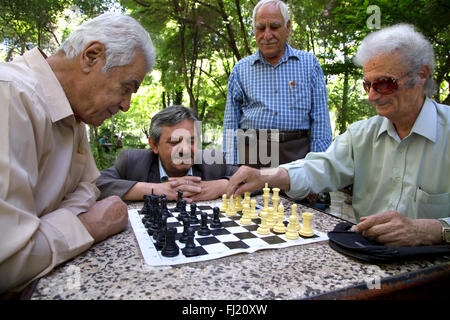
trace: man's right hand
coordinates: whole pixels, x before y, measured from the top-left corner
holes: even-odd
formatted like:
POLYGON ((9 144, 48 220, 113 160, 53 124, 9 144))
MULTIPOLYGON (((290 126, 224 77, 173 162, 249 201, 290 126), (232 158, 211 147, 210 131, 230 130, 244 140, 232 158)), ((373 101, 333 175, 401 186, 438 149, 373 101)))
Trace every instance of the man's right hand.
POLYGON ((126 227, 128 220, 128 214, 127 205, 117 196, 111 196, 95 203, 91 206, 87 212, 78 215, 78 217, 94 239, 96 243, 104 240, 110 236, 120 232, 126 227))
POLYGON ((246 192, 250 192, 264 187, 265 183, 268 183, 270 187, 277 187, 283 190, 289 190, 290 186, 289 173, 283 168, 276 168, 262 169, 260 170, 246 166, 241 166, 238 170, 229 180, 228 186, 226 190, 227 196, 234 195, 240 195, 246 192))

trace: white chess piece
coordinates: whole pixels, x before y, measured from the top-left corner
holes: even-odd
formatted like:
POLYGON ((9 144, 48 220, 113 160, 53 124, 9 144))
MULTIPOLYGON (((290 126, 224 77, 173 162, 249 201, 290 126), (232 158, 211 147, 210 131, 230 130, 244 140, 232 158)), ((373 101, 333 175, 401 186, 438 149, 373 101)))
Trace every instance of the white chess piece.
POLYGON ((314 235, 314 230, 313 232, 312 225, 313 213, 309 212, 304 212, 302 215, 303 220, 303 224, 302 227, 299 232, 300 234, 301 235, 305 237, 310 237, 314 235))
POLYGON ((281 202, 278 207, 278 217, 277 224, 274 226, 273 231, 277 233, 285 233, 286 231, 286 227, 283 222, 284 212, 284 206, 281 202))
POLYGON ((252 223, 250 216, 250 208, 248 204, 246 203, 244 203, 242 211, 243 214, 240 220, 239 221, 240 224, 244 225, 248 225, 252 223))
POLYGON ((226 216, 236 216, 237 214, 236 210, 235 209, 235 202, 233 196, 234 195, 231 195, 229 201, 228 207, 226 212, 226 216))
POLYGON ((299 234, 297 230, 296 229, 296 217, 295 215, 291 215, 289 218, 289 222, 287 228, 287 230, 285 234, 285 237, 290 240, 294 240, 299 238, 299 234))
POLYGON ((268 213, 266 212, 261 212, 261 222, 260 227, 256 230, 258 234, 265 235, 270 233, 270 229, 267 224, 267 217, 268 213))
POLYGON ((221 212, 226 212, 227 208, 228 207, 226 194, 223 194, 222 197, 222 205, 220 209, 221 212))
POLYGON ((253 198, 250 202, 251 206, 250 211, 250 217, 251 219, 255 219, 258 218, 258 214, 256 210, 256 200, 254 199, 253 198))

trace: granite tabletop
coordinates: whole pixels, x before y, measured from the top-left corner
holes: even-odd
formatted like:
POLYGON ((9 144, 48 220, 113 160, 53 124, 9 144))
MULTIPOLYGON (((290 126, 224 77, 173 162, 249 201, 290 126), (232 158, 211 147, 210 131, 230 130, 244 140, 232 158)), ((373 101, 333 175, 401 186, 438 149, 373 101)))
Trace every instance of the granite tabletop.
MULTIPOLYGON (((65 299, 100 299, 111 300, 118 299, 205 300, 232 300, 301 299, 365 283, 370 288, 377 289, 371 285, 382 279, 424 269, 432 266, 450 263, 446 258, 425 259, 377 265, 363 262, 345 256, 330 248, 327 241, 280 249, 261 250, 250 254, 238 254, 214 260, 164 267, 154 267, 146 265, 130 223, 124 231, 92 246, 89 250, 61 265, 39 280, 31 299, 36 300, 65 299)), ((298 212, 310 211, 314 213, 313 228, 325 232, 331 231, 342 220, 324 212, 298 205, 298 212)), ((143 202, 136 202, 128 205, 129 209, 142 208, 143 202)), ((286 198, 280 198, 286 208, 291 204, 286 198)), ((221 205, 219 200, 204 203, 216 205, 221 205)))

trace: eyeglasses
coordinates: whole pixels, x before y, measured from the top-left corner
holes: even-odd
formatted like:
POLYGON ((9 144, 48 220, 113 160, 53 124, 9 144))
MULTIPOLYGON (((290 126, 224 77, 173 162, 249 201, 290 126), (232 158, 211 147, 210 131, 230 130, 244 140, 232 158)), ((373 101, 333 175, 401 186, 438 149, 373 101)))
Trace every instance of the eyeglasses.
POLYGON ((390 77, 386 77, 380 78, 376 80, 372 83, 368 81, 364 81, 363 83, 363 87, 366 92, 369 93, 370 89, 371 88, 372 88, 378 93, 382 95, 387 95, 391 94, 397 90, 398 90, 398 81, 410 74, 409 72, 399 78, 395 79, 390 77))

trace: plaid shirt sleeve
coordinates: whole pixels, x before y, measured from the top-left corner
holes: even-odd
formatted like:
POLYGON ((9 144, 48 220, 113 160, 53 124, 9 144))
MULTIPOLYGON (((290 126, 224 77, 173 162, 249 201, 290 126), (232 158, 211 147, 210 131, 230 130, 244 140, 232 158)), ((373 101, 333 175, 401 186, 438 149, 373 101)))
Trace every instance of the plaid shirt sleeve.
POLYGON ((236 134, 239 127, 240 115, 239 109, 242 104, 243 100, 242 96, 243 92, 238 82, 238 75, 235 68, 229 77, 228 86, 228 91, 225 110, 223 128, 223 151, 225 155, 225 160, 227 164, 236 165, 238 161, 237 148, 237 143, 236 134))
POLYGON ((329 112, 327 102, 327 91, 323 73, 318 60, 314 56, 314 65, 311 84, 311 111, 310 115, 311 127, 311 141, 310 148, 312 152, 322 152, 327 150, 332 141, 332 136, 329 112))

